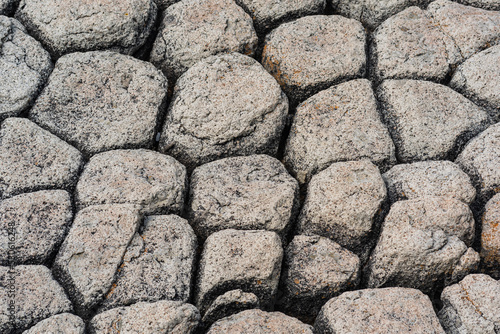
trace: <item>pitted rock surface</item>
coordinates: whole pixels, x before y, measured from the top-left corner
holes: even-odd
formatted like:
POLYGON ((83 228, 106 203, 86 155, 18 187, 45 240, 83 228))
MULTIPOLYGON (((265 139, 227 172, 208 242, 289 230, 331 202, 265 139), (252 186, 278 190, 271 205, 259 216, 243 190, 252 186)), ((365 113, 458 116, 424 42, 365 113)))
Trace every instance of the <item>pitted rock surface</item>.
POLYGON ((496 0, 453 0, 462 4, 472 6, 489 10, 500 10, 500 3, 496 0))
POLYGON ((40 322, 22 334, 85 334, 85 324, 83 320, 77 316, 69 313, 64 313, 55 315, 40 322))
POLYGON ((202 319, 205 324, 211 324, 216 321, 247 309, 254 309, 259 308, 260 304, 258 297, 255 294, 244 292, 240 289, 236 289, 227 292, 217 297, 206 312, 202 319))
POLYGON ((482 221, 481 246, 481 251, 480 253, 483 264, 487 273, 491 274, 491 276, 497 279, 500 279, 500 194, 496 194, 493 198, 489 200, 485 207, 482 221))

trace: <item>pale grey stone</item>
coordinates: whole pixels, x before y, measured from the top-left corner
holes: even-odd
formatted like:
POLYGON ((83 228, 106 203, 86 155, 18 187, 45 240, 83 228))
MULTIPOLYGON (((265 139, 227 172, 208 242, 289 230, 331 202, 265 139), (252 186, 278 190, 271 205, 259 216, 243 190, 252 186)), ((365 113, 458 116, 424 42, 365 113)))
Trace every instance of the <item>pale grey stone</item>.
POLYGON ((484 209, 484 213, 482 221, 481 248, 480 254, 484 268, 491 276, 497 279, 500 279, 500 193, 491 198, 487 203, 484 209))
POLYGON ((500 2, 497 0, 453 0, 462 4, 481 8, 488 10, 500 10, 500 2))
POLYGON ((7 198, 21 193, 47 189, 60 188, 70 190, 74 187, 80 169, 83 162, 82 156, 78 150, 27 119, 11 117, 3 121, 0 130, 0 198, 7 198))
POLYGON ((322 333, 355 334, 374 333, 397 334, 407 333, 445 334, 440 324, 438 318, 434 312, 432 304, 428 296, 417 290, 406 288, 385 288, 383 289, 370 289, 346 292, 339 296, 330 300, 322 309, 314 325, 315 333, 322 333))
POLYGON ((227 292, 217 297, 206 312, 202 319, 205 324, 210 324, 222 318, 224 318, 247 309, 251 309, 258 308, 260 305, 258 297, 254 294, 245 292, 240 289, 236 289, 227 292))
POLYGON ((40 322, 22 334, 85 334, 85 324, 83 320, 77 316, 69 313, 64 313, 55 315, 40 322))
POLYGON ((159 146, 160 151, 172 155, 191 170, 198 165, 222 158, 235 155, 265 154, 276 155, 280 138, 288 110, 288 100, 274 79, 256 60, 238 53, 231 53, 209 57, 199 62, 188 70, 177 82, 164 126, 159 146))
POLYGON ((29 114, 30 119, 77 147, 87 156, 103 151, 119 148, 129 148, 152 147, 155 139, 157 122, 166 94, 167 81, 163 74, 151 64, 128 56, 112 52, 94 51, 96 52, 75 53, 61 57, 57 62, 46 87, 35 103, 29 114))
POLYGON ((185 167, 173 158, 157 152, 141 149, 137 150, 117 150, 105 152, 93 156, 85 167, 76 188, 76 201, 79 208, 100 204, 126 203, 140 205, 144 213, 179 213, 183 210, 187 179, 185 167))

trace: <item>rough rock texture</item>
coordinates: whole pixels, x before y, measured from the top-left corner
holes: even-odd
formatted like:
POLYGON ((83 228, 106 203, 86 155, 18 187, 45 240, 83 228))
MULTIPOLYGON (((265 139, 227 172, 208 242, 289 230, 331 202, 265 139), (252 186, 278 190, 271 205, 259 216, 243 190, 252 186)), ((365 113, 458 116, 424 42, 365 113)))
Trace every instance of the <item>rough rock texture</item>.
POLYGON ((228 228, 247 230, 256 230, 260 229, 273 231, 282 236, 286 234, 293 219, 298 210, 298 182, 290 176, 284 167, 277 159, 264 155, 253 155, 245 157, 235 157, 223 159, 200 166, 192 172, 190 185, 190 198, 188 206, 188 220, 194 227, 196 232, 204 238, 213 233, 228 228))
POLYGON ((455 1, 463 4, 481 8, 489 10, 500 10, 500 2, 496 0, 453 0, 455 1))
POLYGON ((283 253, 280 240, 276 233, 268 231, 242 231, 227 229, 213 234, 206 239, 198 270, 198 276, 195 297, 195 303, 203 315, 212 302, 219 296, 230 290, 241 289, 245 291, 254 293, 259 299, 261 306, 268 308, 277 291, 283 253))
POLYGON ((3 121, 0 130, 0 198, 7 198, 21 193, 54 188, 71 189, 76 182, 77 174, 82 164, 82 156, 78 150, 26 119, 12 117, 3 121))
POLYGON ((90 334, 146 334, 169 333, 190 334, 195 329, 200 319, 200 315, 197 309, 192 305, 177 301, 159 301, 155 303, 147 303, 141 302, 128 307, 115 308, 97 315, 90 321, 90 334))
POLYGON ((382 122, 377 109, 377 103, 369 81, 365 79, 359 79, 340 84, 318 93, 298 106, 287 142, 284 159, 285 163, 301 183, 308 182, 312 175, 324 169, 334 162, 367 158, 383 169, 387 169, 396 162, 395 155, 395 148, 387 128, 382 122))
POLYGON ((140 231, 136 233, 123 257, 123 262, 118 270, 117 277, 111 289, 107 294, 100 309, 108 309, 119 306, 128 305, 141 301, 154 302, 160 300, 173 300, 187 302, 189 298, 191 289, 191 281, 194 265, 197 243, 196 237, 191 227, 186 220, 174 215, 166 216, 150 216, 146 218, 140 231))
POLYGON ((187 179, 185 167, 173 158, 157 152, 142 149, 140 150, 118 150, 105 152, 93 156, 85 167, 76 188, 76 200, 79 208, 100 204, 126 203, 140 205, 144 213, 179 213, 183 210, 187 179))
POLYGON ((349 333, 354 334, 375 333, 398 334, 402 333, 445 334, 435 313, 430 299, 420 291, 406 288, 386 288, 384 289, 369 289, 343 293, 340 297, 333 298, 323 307, 314 325, 315 333, 349 333))
POLYGON ((293 103, 300 102, 323 89, 343 80, 360 77, 365 74, 366 57, 365 52, 365 31, 360 22, 340 16, 315 15, 301 18, 295 21, 283 24, 266 36, 262 57, 262 64, 278 81, 293 103))
POLYGON ((85 334, 85 324, 83 320, 77 316, 69 313, 62 313, 51 317, 40 322, 22 334, 85 334))
POLYGON ((252 20, 241 7, 237 6, 233 0, 184 0, 169 7, 164 13, 164 17, 151 53, 150 61, 161 69, 170 79, 175 80, 189 68, 199 61, 209 56, 220 53, 233 52, 238 52, 253 56, 258 42, 256 33, 253 27, 252 20))
POLYGON ((486 272, 496 279, 500 279, 500 194, 497 194, 486 204, 482 221, 481 248, 481 255, 482 263, 486 272))
POLYGON ((0 0, 0 15, 10 15, 14 9, 18 2, 18 0, 0 0))
POLYGON ((413 199, 428 196, 441 196, 452 197, 462 201, 467 204, 471 204, 475 198, 476 192, 472 184, 469 176, 459 168, 459 166, 449 161, 423 161, 409 164, 400 164, 393 167, 389 171, 382 175, 386 183, 389 200, 392 203, 400 200, 413 199))
POLYGON ((157 121, 166 93, 167 81, 161 72, 151 64, 117 53, 96 51, 84 53, 74 53, 60 58, 57 62, 46 87, 35 103, 29 114, 30 119, 74 145, 86 155, 90 155, 103 151, 118 148, 152 147, 155 137, 157 121))
POLYGON ((284 268, 281 278, 283 296, 280 305, 288 314, 307 319, 313 320, 316 316, 325 302, 344 291, 356 288, 359 282, 360 260, 357 256, 334 242, 324 237, 297 235, 288 246, 285 253, 284 268))
POLYGON ((432 291, 437 284, 455 282, 472 271, 477 270, 479 263, 479 256, 470 246, 474 238, 474 221, 472 213, 467 205, 453 198, 427 196, 413 200, 401 201, 394 203, 382 226, 381 234, 376 247, 371 254, 366 273, 367 286, 371 288, 393 286, 416 288, 426 292, 432 291))
POLYGON ((470 176, 473 182, 476 187, 478 199, 482 202, 486 202, 496 193, 500 191, 500 123, 491 126, 479 135, 470 141, 457 158, 455 162, 470 176))
POLYGON ((224 318, 218 321, 211 326, 207 334, 224 334, 228 333, 251 334, 257 333, 262 334, 285 334, 289 333, 304 334, 312 334, 313 332, 311 326, 307 325, 296 319, 279 312, 265 312, 261 310, 255 309, 253 310, 247 310, 229 317, 224 318))
POLYGON ((70 196, 66 191, 60 190, 42 191, 19 195, 0 202, 0 265, 37 264, 44 263, 54 254, 64 238, 73 218, 72 207, 70 196), (9 236, 15 234, 14 249, 9 242, 9 236))
POLYGON ((382 106, 383 117, 388 126, 396 147, 396 155, 401 162, 410 162, 422 160, 436 160, 453 159, 467 141, 485 129, 490 123, 490 118, 486 112, 467 99, 450 88, 442 85, 426 81, 414 80, 387 80, 380 85, 377 94, 382 106), (425 105, 422 101, 426 101, 425 105))
POLYGON ((500 119, 500 90, 497 83, 500 82, 500 45, 496 45, 473 56, 459 66, 451 79, 450 86, 475 102, 490 111, 490 115, 498 122, 500 119))
POLYGON ((442 324, 448 334, 473 333, 489 333, 494 334, 500 332, 500 282, 493 279, 487 275, 479 274, 474 274, 466 276, 460 283, 445 288, 441 295, 441 299, 443 303, 443 307, 438 314, 442 324))
POLYGON ((15 329, 19 331, 30 327, 34 325, 38 322, 53 315, 64 312, 71 312, 73 309, 71 303, 66 296, 64 290, 54 279, 49 269, 44 266, 26 266, 23 265, 14 267, 0 267, 0 333, 10 333, 15 329), (14 304, 14 319, 11 318, 8 306, 14 304), (11 292, 14 287, 14 293, 11 292))
POLYGON ((254 294, 245 292, 240 289, 236 289, 227 292, 217 297, 206 312, 202 319, 205 324, 210 324, 220 319, 240 312, 244 310, 258 308, 260 305, 258 297, 254 294))
POLYGON ((121 263, 127 247, 139 226, 141 217, 136 206, 125 204, 114 204, 89 207, 82 210, 77 213, 70 231, 57 256, 53 268, 55 275, 68 292, 79 314, 87 315, 91 309, 99 303, 111 287, 117 270, 121 263))
MULTIPOLYGON (((0 16, 0 73, 2 73, 2 79, 0 82, 0 121, 11 116, 17 116, 31 105, 43 86, 53 68, 49 53, 44 50, 40 43, 26 33, 25 28, 15 19, 0 16)), ((2 5, 0 0, 0 15, 2 5)))
POLYGON ((252 16, 254 25, 256 29, 259 33, 264 33, 284 22, 292 20, 306 15, 319 14, 324 10, 326 4, 326 0, 288 0, 284 1, 268 0, 235 0, 237 4, 243 8, 252 16))
POLYGON ((274 155, 277 151, 278 145, 288 109, 288 101, 278 84, 262 67, 258 62, 252 58, 236 53, 208 57, 190 68, 177 82, 172 101, 169 106, 167 117, 160 140, 160 150, 175 157, 191 170, 198 165, 233 155, 247 155, 259 153, 274 155))
POLYGON ((109 0, 102 0, 75 2, 71 0, 57 0, 53 1, 37 0, 21 0, 15 17, 24 24, 31 35, 41 42, 55 58, 71 52, 109 49, 123 53, 131 54, 139 48, 146 40, 155 22, 157 10, 154 0, 122 0, 118 2, 109 0))
POLYGON ((386 198, 386 187, 377 167, 367 160, 343 162, 333 164, 328 168, 313 177, 307 189, 307 196, 298 220, 298 232, 302 234, 315 234, 330 238, 351 251, 358 254, 364 261, 375 241, 375 234, 382 218, 382 206, 386 198))

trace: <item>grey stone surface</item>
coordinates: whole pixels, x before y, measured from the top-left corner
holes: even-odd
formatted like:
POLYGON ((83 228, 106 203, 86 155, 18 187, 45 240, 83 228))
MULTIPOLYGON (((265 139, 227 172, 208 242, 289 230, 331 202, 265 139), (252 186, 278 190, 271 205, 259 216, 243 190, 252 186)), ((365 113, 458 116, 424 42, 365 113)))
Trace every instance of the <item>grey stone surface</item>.
POLYGON ((115 204, 94 206, 83 209, 76 214, 73 224, 56 258, 53 269, 55 275, 69 294, 79 314, 88 315, 93 307, 97 306, 111 288, 118 268, 122 262, 123 257, 129 244, 138 228, 141 218, 137 207, 129 204, 115 204))
POLYGON ((165 10, 165 9, 173 4, 174 4, 180 1, 181 0, 155 0, 156 3, 158 8, 159 14, 165 10))
POLYGON ((389 199, 391 203, 401 200, 412 199, 428 196, 443 196, 456 198, 467 204, 471 204, 475 198, 476 190, 472 184, 469 176, 461 170, 459 166, 449 161, 424 161, 407 164, 398 164, 382 175, 386 183, 389 199))
POLYGON ((304 17, 288 23, 283 24, 266 36, 262 57, 262 64, 278 81, 293 103, 300 102, 323 89, 344 80, 360 77, 365 74, 366 59, 365 50, 365 31, 360 22, 337 15, 315 15, 304 17))
POLYGON ((126 203, 140 205, 144 213, 179 213, 183 210, 187 179, 185 167, 173 158, 163 154, 148 150, 140 149, 138 150, 117 150, 105 152, 93 156, 85 167, 76 188, 76 201, 79 208, 100 204, 126 203))
POLYGON ((288 246, 286 250, 281 279, 283 294, 280 304, 287 314, 310 320, 315 318, 325 302, 347 290, 355 289, 359 283, 360 275, 360 260, 357 256, 334 242, 324 237, 297 235, 288 246))
POLYGON ((359 79, 340 84, 325 90, 313 96, 298 106, 287 142, 284 159, 285 165, 289 168, 300 183, 307 183, 313 175, 336 162, 367 158, 384 170, 396 163, 395 148, 387 128, 382 122, 377 109, 377 103, 369 81, 365 79, 359 79))
POLYGON ((382 113, 384 121, 388 124, 389 130, 396 146, 396 155, 401 162, 411 162, 423 160, 435 160, 454 159, 457 153, 463 148, 467 141, 485 129, 490 123, 490 118, 486 112, 458 93, 446 86, 426 81, 414 80, 386 80, 379 86, 377 94, 382 106, 382 113), (425 105, 421 101, 426 101, 425 105))
POLYGON ((377 167, 367 160, 336 163, 313 177, 308 187, 306 199, 298 220, 298 232, 302 234, 317 234, 331 239, 360 256, 364 262, 375 241, 375 235, 382 218, 383 205, 386 198, 386 187, 377 167))
POLYGON ((455 1, 462 4, 481 8, 488 10, 500 10, 500 2, 496 0, 453 0, 455 1))
POLYGON ((221 319, 212 325, 206 334, 223 334, 230 333, 251 334, 255 333, 264 334, 286 334, 290 333, 303 334, 313 334, 312 327, 292 317, 286 315, 280 312, 267 312, 257 309, 253 310, 247 310, 226 318, 221 319))
POLYGON ((235 289, 243 289, 247 292, 252 292, 257 296, 262 307, 269 307, 277 291, 283 253, 280 239, 275 232, 258 230, 248 231, 242 231, 227 229, 210 235, 205 242, 198 269, 198 275, 194 300, 200 312, 204 314, 213 301, 220 295, 235 289))
POLYGON ((101 50, 106 49, 131 54, 139 48, 146 40, 154 24, 157 13, 157 8, 154 0, 123 0, 118 2, 110 0, 99 0, 88 2, 76 2, 69 0, 57 0, 48 2, 44 0, 21 0, 15 16, 22 22, 33 37, 42 42, 52 55, 57 58, 64 54, 79 51, 101 50))
POLYGON ((496 279, 500 279, 500 194, 496 194, 493 198, 489 200, 485 207, 482 221, 481 244, 481 250, 480 252, 482 263, 486 272, 496 279))
POLYGON ((14 9, 14 8, 17 4, 19 0, 0 0, 0 15, 10 15, 14 9))
POLYGON ((47 267, 38 265, 34 266, 28 266, 22 265, 14 267, 0 267, 0 332, 8 334, 29 328, 44 319, 56 314, 64 312, 71 312, 73 308, 63 289, 52 276, 51 272, 47 267), (11 314, 8 307, 13 304, 14 310, 14 320, 10 316, 11 314))
MULTIPOLYGON (((53 66, 48 52, 44 50, 40 43, 26 33, 25 29, 16 19, 0 16, 0 71, 2 74, 2 79, 0 82, 0 121, 11 116, 17 116, 31 105, 39 93, 52 70, 53 66)), ((0 2, 0 14, 2 11, 0 2)))
POLYGON ((251 309, 258 308, 260 305, 258 297, 254 294, 245 292, 240 289, 236 289, 227 292, 217 297, 206 312, 202 319, 205 324, 210 324, 222 318, 224 318, 247 309, 251 309))
POLYGON ((247 155, 261 153, 273 155, 277 152, 278 145, 288 110, 288 101, 278 84, 262 67, 258 62, 251 58, 237 53, 231 53, 209 57, 199 62, 188 70, 177 82, 164 126, 159 146, 160 151, 172 155, 191 170, 198 165, 233 155, 247 155))
POLYGON ((298 201, 299 189, 297 181, 291 176, 277 159, 264 155, 253 155, 251 156, 226 158, 200 166, 193 171, 190 182, 190 197, 187 215, 197 234, 205 238, 212 233, 229 228, 247 230, 256 230, 260 229, 273 231, 282 236, 286 234, 298 210, 299 203, 298 201))
POLYGON ((72 189, 75 185, 77 176, 82 164, 82 157, 79 151, 65 142, 28 120, 23 118, 16 118, 12 117, 3 121, 0 130, 0 198, 4 199, 21 193, 53 188, 72 189))
POLYGON ((500 44, 487 49, 486 50, 474 55, 459 66, 451 79, 450 86, 472 100, 476 103, 486 108, 490 114, 496 121, 500 121, 500 90, 497 83, 500 82, 500 44))
POLYGON ((97 315, 90 321, 90 334, 146 334, 169 333, 189 334, 193 332, 199 321, 200 315, 197 309, 192 305, 177 301, 159 301, 155 303, 149 303, 141 302, 128 307, 115 308, 97 315))
POLYGON ((101 309, 108 309, 119 306, 129 305, 139 302, 154 302, 160 300, 173 300, 187 302, 190 296, 192 276, 194 268, 197 244, 196 237, 191 227, 185 219, 174 215, 150 216, 146 218, 140 231, 136 233, 128 247, 111 289, 107 294, 101 305, 101 309))
POLYGON ((346 292, 339 296, 330 300, 323 308, 315 322, 314 327, 316 333, 348 333, 353 334, 376 333, 397 334, 406 333, 445 334, 435 313, 430 299, 419 290, 404 288, 386 288, 384 289, 370 289, 346 292))
POLYGON ((83 320, 77 316, 69 313, 63 313, 61 314, 55 315, 40 322, 34 326, 22 333, 24 334, 85 334, 85 324, 83 320))
POLYGON ((65 190, 53 190, 22 194, 0 202, 0 265, 41 264, 50 259, 62 242, 73 218, 72 207, 70 196, 65 190), (9 241, 9 236, 15 233, 14 249, 9 241))
POLYGON ((202 59, 220 53, 239 52, 253 57, 258 42, 256 33, 253 27, 252 20, 241 7, 237 6, 233 0, 183 0, 167 8, 150 56, 150 61, 163 71, 170 80, 175 80, 189 68, 202 59))
POLYGON ((474 221, 472 213, 466 204, 454 198, 428 196, 417 199, 397 202, 393 205, 382 226, 382 230, 377 245, 371 255, 366 269, 367 287, 372 288, 394 286, 417 288, 428 293, 435 289, 437 284, 446 283, 453 283, 472 271, 477 270, 479 263, 479 256, 472 248, 468 248, 474 239, 474 221))
POLYGON ((35 103, 29 114, 30 119, 67 141, 73 144, 85 154, 89 155, 116 148, 129 148, 152 147, 155 139, 157 122, 166 93, 167 81, 162 73, 151 64, 128 56, 112 52, 94 51, 96 52, 75 53, 61 57, 57 62, 46 87, 35 103))
POLYGON ((495 334, 499 332, 500 328, 500 282, 493 279, 487 275, 479 274, 467 275, 460 283, 445 288, 441 295, 441 299, 443 303, 443 308, 438 312, 441 322, 447 333, 451 334, 474 333, 495 334))

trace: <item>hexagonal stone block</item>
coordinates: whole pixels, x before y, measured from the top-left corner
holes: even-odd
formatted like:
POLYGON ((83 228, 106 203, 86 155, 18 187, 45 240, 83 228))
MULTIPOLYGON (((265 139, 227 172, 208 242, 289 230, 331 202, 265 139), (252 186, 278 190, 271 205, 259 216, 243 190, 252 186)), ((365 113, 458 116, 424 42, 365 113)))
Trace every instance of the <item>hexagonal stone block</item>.
POLYGON ((177 301, 159 301, 155 303, 148 303, 142 302, 126 307, 121 307, 112 309, 94 316, 90 322, 90 334, 108 334, 131 333, 153 334, 162 333, 184 333, 188 334, 192 333, 197 326, 200 318, 198 310, 192 305, 177 301))
POLYGON ((486 112, 467 99, 450 88, 442 85, 426 81, 414 80, 387 80, 380 85, 377 94, 382 106, 382 115, 388 126, 396 147, 396 155, 401 162, 410 162, 424 160, 436 160, 453 159, 456 155, 465 145, 467 141, 485 129, 490 123, 490 118, 486 112), (421 101, 426 101, 425 105, 421 101))
POLYGON ((71 312, 73 308, 63 289, 53 277, 50 271, 47 267, 39 265, 33 266, 28 266, 23 265, 14 267, 0 267, 0 333, 16 333, 16 331, 27 329, 44 319, 63 312, 71 312))
POLYGON ((268 308, 277 291, 283 253, 280 239, 275 232, 257 230, 251 231, 242 231, 227 229, 210 235, 205 242, 199 265, 195 296, 195 302, 202 315, 217 297, 230 290, 241 289, 255 294, 259 299, 261 306, 268 308))
POLYGON ((46 87, 35 103, 29 114, 30 119, 67 141, 73 144, 85 154, 90 155, 103 151, 120 148, 152 147, 156 133, 157 121, 166 93, 167 80, 162 73, 151 64, 131 57, 111 52, 97 52, 75 53, 60 58, 57 62, 46 87))
POLYGON ((257 36, 252 24, 252 20, 248 14, 232 0, 183 0, 167 8, 164 13, 162 24, 150 55, 150 61, 162 70, 170 79, 175 80, 188 69, 199 61, 209 56, 220 53, 237 52, 252 56, 257 46, 257 36))
POLYGON ((398 334, 403 333, 412 333, 441 334, 445 333, 440 324, 438 318, 434 312, 432 304, 429 298, 418 290, 405 288, 387 288, 383 289, 370 289, 346 292, 339 296, 331 299, 322 309, 314 325, 315 333, 349 333, 353 334, 376 333, 398 334))
POLYGON ((306 319, 313 320, 316 316, 325 302, 343 292, 357 287, 360 277, 360 260, 357 256, 329 239, 315 235, 315 236, 296 235, 285 251, 284 267, 281 279, 283 294, 280 306, 288 314, 306 319))
MULTIPOLYGON (((25 28, 15 19, 0 16, 0 37, 1 41, 0 48, 0 70, 2 74, 2 79, 0 82, 0 94, 2 98, 0 102, 0 121, 7 117, 13 116, 17 116, 31 105, 39 93, 52 70, 53 66, 48 52, 44 50, 40 43, 26 33, 25 28)), ((0 3, 0 14, 2 12, 0 3)))
POLYGON ((218 160, 201 166, 195 169, 191 175, 190 190, 190 196, 187 215, 190 222, 194 227, 198 234, 205 238, 215 232, 228 228, 246 230, 256 230, 260 229, 274 231, 284 238, 298 210, 298 182, 290 176, 284 167, 277 159, 264 155, 253 155, 245 157, 235 157, 218 160))
POLYGON ((77 316, 69 313, 63 313, 61 314, 55 315, 40 322, 23 333, 24 334, 58 334, 62 333, 67 334, 85 334, 85 324, 83 320, 77 316))
POLYGON ((73 218, 71 198, 67 192, 62 190, 53 190, 22 194, 0 202, 0 265, 19 264, 40 264, 49 260, 62 242, 73 218), (9 242, 10 236, 15 234, 14 245, 9 242))
POLYGON ((472 248, 468 248, 474 240, 474 221, 472 213, 467 205, 453 198, 427 196, 412 200, 400 201, 393 204, 383 223, 380 237, 376 246, 371 255, 366 268, 367 286, 371 288, 394 286, 417 288, 426 292, 432 292, 438 284, 449 284, 457 281, 472 271, 477 270, 479 263, 479 256, 472 248))
POLYGON ((47 2, 43 0, 21 0, 15 16, 24 24, 32 36, 41 42, 55 58, 71 52, 109 49, 123 53, 131 54, 137 50, 146 40, 153 27, 156 18, 157 8, 154 0, 125 0, 118 2, 107 0, 100 0, 89 2, 80 2, 76 3, 70 0, 59 0, 47 2))
POLYGON ((198 165, 229 156, 256 154, 260 153, 276 155, 280 138, 288 110, 288 101, 278 84, 262 67, 258 62, 251 58, 237 53, 230 53, 206 58, 192 67, 177 81, 172 102, 170 103, 159 146, 160 151, 172 155, 191 170, 198 165))
POLYGON ((83 161, 82 157, 79 151, 62 140, 28 120, 23 118, 12 118, 4 120, 0 129, 0 198, 7 198, 21 193, 47 189, 61 188, 69 190, 73 188, 83 161))
POLYGON ((111 289, 107 294, 101 305, 101 310, 106 310, 114 307, 133 304, 137 302, 154 302, 160 300, 172 300, 188 302, 191 290, 191 280, 193 271, 197 245, 196 237, 191 227, 186 220, 174 215, 165 216, 150 216, 146 218, 140 230, 134 237, 128 246, 123 258, 123 262, 119 268, 114 282, 111 289))
POLYGON ((387 169, 396 162, 395 153, 395 148, 387 128, 382 122, 377 107, 377 103, 369 81, 365 79, 359 79, 340 84, 323 91, 313 96, 298 106, 290 132, 285 150, 284 162, 301 183, 309 182, 311 176, 324 169, 333 163, 341 161, 356 160, 367 158, 383 169, 387 169))
POLYGON ((497 279, 500 279, 500 194, 496 194, 493 198, 489 200, 485 207, 482 222, 481 245, 481 255, 482 263, 487 273, 491 274, 491 276, 497 279))
POLYGON ((173 158, 157 152, 146 150, 115 150, 98 154, 92 157, 84 169, 76 188, 76 201, 79 209, 89 206, 101 204, 126 203, 140 205, 144 213, 180 213, 183 208, 187 179, 185 167, 173 158))
POLYGON ((297 103, 326 88, 343 80, 361 77, 365 74, 366 57, 365 52, 365 31, 360 22, 340 16, 315 15, 301 18, 295 21, 283 24, 266 36, 262 57, 262 64, 278 81, 293 103, 297 103))
POLYGON ((407 164, 400 164, 393 167, 389 171, 382 175, 386 183, 389 199, 391 203, 402 200, 411 199, 428 196, 441 196, 452 197, 462 201, 467 204, 471 204, 476 195, 476 191, 468 175, 461 170, 459 166, 449 161, 424 161, 407 164))
POLYGON ((382 218, 382 207, 386 198, 386 187, 377 167, 367 160, 360 161, 342 162, 333 164, 328 168, 313 177, 307 189, 307 196, 298 221, 298 232, 302 234, 315 234, 330 238, 342 246, 355 253, 364 261, 368 255, 374 243, 375 235, 382 218))
POLYGON ((56 258, 53 269, 55 275, 68 292, 79 314, 88 315, 93 307, 97 306, 111 288, 117 270, 121 263, 127 247, 135 234, 141 221, 138 208, 128 204, 113 204, 88 207, 78 212, 75 217, 73 224, 56 258))

